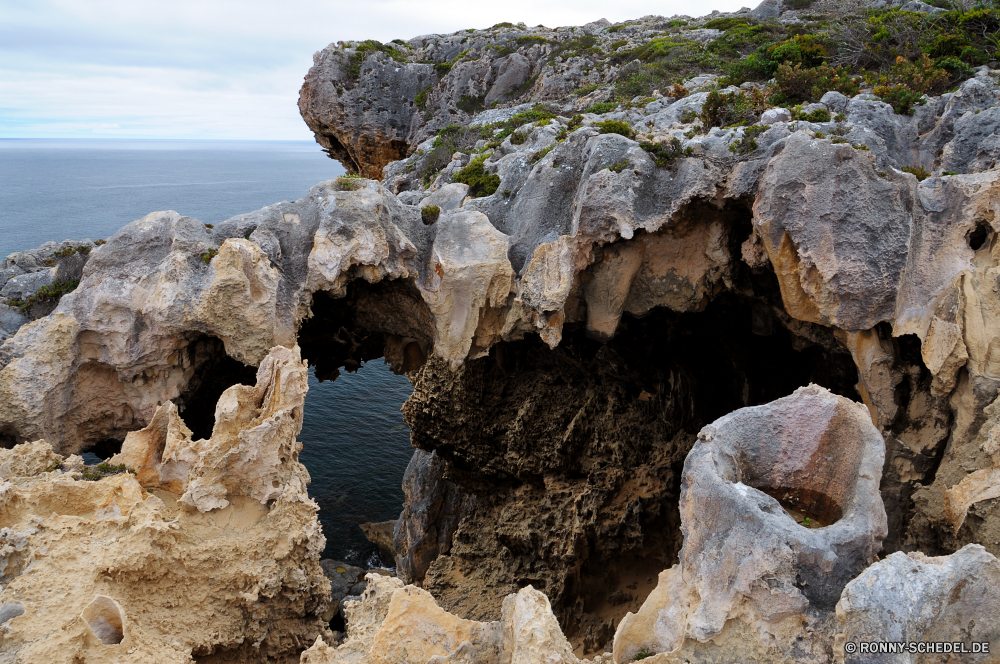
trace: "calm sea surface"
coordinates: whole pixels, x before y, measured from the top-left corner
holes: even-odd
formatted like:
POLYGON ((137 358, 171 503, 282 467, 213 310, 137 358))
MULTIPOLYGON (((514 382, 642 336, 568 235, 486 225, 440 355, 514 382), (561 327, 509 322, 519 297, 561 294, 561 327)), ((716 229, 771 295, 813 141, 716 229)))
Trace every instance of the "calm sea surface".
MULTIPOLYGON (((171 209, 207 223, 217 223, 239 213, 248 212, 276 202, 301 198, 313 184, 341 175, 345 170, 312 142, 228 141, 181 141, 0 139, 0 257, 53 240, 106 238, 122 226, 153 211, 171 209)), ((312 476, 310 492, 321 507, 320 516, 328 542, 326 556, 357 564, 371 561, 374 553, 356 524, 397 518, 402 506, 401 478, 410 457, 409 434, 399 409, 412 390, 405 377, 393 375, 381 360, 368 363, 357 374, 343 374, 334 382, 319 383, 311 374, 301 437, 303 451, 300 458, 312 476)))

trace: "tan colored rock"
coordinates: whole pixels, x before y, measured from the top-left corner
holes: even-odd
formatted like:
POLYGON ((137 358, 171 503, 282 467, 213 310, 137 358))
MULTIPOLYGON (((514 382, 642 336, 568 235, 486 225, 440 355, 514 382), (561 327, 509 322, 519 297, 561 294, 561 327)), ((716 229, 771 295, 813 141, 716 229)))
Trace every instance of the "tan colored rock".
POLYGON ((277 347, 264 359, 256 387, 236 386, 225 393, 217 410, 219 421, 213 438, 192 443, 189 431, 170 402, 160 409, 149 427, 130 436, 127 447, 112 463, 136 463, 137 474, 121 473, 96 481, 76 480, 71 473, 45 472, 42 463, 62 460, 42 441, 5 450, 3 457, 18 459, 21 464, 7 464, 8 481, 0 484, 0 636, 0 659, 14 663, 145 662, 185 663, 213 653, 237 661, 285 661, 326 631, 321 616, 329 600, 330 586, 318 564, 325 542, 316 517, 316 506, 304 494, 309 475, 296 460, 306 372, 296 349, 277 347))
POLYGON ((280 497, 312 504, 307 495, 308 474, 297 460, 302 445, 294 439, 301 427, 303 402, 307 391, 308 368, 301 360, 298 347, 290 349, 279 346, 274 348, 261 364, 254 387, 235 385, 223 392, 216 409, 216 422, 211 439, 194 441, 171 402, 159 408, 148 428, 128 434, 121 453, 108 460, 112 464, 124 464, 137 470, 140 481, 146 486, 165 489, 181 495, 181 503, 204 512, 226 507, 232 495, 250 496, 264 505, 280 497))
POLYGON ((25 477, 34 476, 48 470, 53 470, 62 462, 63 458, 53 452, 51 446, 43 440, 33 442, 15 446, 13 449, 0 449, 0 482, 16 477, 25 477))
POLYGON ((562 633, 545 595, 529 586, 504 599, 501 622, 480 622, 461 619, 442 610, 429 593, 411 585, 404 586, 398 579, 368 573, 368 585, 360 601, 347 601, 347 639, 338 648, 333 648, 320 639, 301 655, 301 664, 346 664, 350 663, 393 664, 577 664, 579 660, 573 655, 572 648, 562 633))

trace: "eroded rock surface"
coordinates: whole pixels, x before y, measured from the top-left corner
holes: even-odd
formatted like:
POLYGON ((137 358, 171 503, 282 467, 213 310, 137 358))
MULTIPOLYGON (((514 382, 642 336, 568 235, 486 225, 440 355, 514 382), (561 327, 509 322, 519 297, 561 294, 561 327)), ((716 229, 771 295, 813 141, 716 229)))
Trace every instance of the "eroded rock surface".
POLYGON ((138 662, 245 661, 290 661, 327 629, 320 617, 326 610, 331 587, 319 567, 319 554, 325 546, 313 502, 304 494, 309 475, 296 459, 306 371, 295 350, 278 347, 263 360, 256 387, 236 386, 225 392, 216 412, 220 423, 213 438, 192 443, 185 425, 168 402, 148 429, 134 433, 119 461, 136 464, 136 470, 89 481, 77 471, 54 468, 62 460, 43 440, 4 451, 6 481, 0 486, 2 554, 0 660, 7 662, 138 662), (197 458, 181 459, 194 446, 202 453, 197 458), (193 491, 200 481, 207 491, 193 491), (198 498, 210 494, 210 505, 198 498), (257 463, 244 463, 250 455, 257 463))

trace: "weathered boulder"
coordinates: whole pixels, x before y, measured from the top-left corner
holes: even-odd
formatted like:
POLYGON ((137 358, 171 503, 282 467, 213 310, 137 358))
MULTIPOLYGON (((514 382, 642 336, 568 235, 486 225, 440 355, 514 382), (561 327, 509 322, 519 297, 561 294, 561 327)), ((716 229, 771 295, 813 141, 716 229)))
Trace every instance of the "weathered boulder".
POLYGON ((738 410, 704 428, 685 462, 681 500, 681 516, 684 539, 679 565, 660 574, 659 584, 638 613, 625 616, 615 636, 615 662, 626 662, 644 648, 679 659, 708 657, 711 641, 736 654, 773 661, 801 658, 827 662, 830 648, 830 616, 845 586, 873 560, 886 534, 886 518, 878 488, 884 457, 884 444, 865 407, 811 385, 768 405, 738 410), (738 635, 758 634, 754 641, 741 643, 738 635))

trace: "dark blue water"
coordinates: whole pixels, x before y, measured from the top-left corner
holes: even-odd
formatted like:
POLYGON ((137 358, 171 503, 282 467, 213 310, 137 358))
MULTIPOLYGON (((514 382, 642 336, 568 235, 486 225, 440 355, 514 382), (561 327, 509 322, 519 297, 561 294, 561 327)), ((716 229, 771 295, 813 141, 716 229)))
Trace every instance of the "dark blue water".
MULTIPOLYGON (((122 226, 153 211, 171 209, 210 224, 284 200, 294 200, 305 195, 313 184, 345 173, 312 142, 72 140, 0 140, 0 257, 53 240, 106 238, 122 226)), ((402 506, 401 478, 413 450, 399 408, 413 389, 405 377, 393 375, 381 360, 368 363, 356 374, 343 373, 335 382, 320 383, 311 375, 301 436, 303 451, 300 458, 312 476, 310 493, 321 507, 320 516, 328 542, 326 556, 357 564, 370 561, 374 552, 356 524, 397 518, 402 506)))

